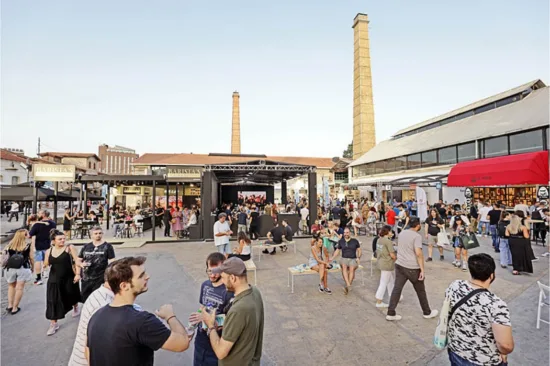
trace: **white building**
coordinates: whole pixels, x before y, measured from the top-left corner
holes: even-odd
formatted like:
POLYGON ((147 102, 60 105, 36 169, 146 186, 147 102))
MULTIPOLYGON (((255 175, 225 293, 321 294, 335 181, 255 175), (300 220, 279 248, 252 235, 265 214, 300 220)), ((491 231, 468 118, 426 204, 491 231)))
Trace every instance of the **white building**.
POLYGON ((0 185, 15 185, 26 182, 28 181, 28 177, 27 164, 29 164, 27 157, 13 152, 6 149, 0 149, 0 185))
MULTIPOLYGON (((361 157, 349 164, 349 175, 353 184, 379 190, 388 200, 390 193, 399 200, 406 200, 414 197, 414 188, 416 184, 424 186, 430 203, 437 201, 441 196, 447 203, 456 198, 464 202, 464 188, 446 186, 447 177, 454 166, 466 161, 548 150, 549 140, 548 133, 549 119, 549 89, 541 80, 537 80, 417 124, 399 131, 388 140, 381 142, 361 157)), ((518 198, 525 200, 532 199, 536 189, 532 186, 521 186, 511 187, 476 188, 476 198, 502 200, 509 203, 518 198)), ((489 181, 486 186, 493 186, 489 181)))

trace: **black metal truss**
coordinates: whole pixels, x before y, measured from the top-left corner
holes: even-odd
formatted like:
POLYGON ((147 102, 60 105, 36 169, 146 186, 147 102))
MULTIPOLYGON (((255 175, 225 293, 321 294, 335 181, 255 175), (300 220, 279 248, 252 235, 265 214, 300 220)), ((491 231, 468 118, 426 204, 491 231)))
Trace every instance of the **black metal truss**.
POLYGON ((268 171, 291 172, 299 173, 303 174, 306 173, 315 172, 315 167, 310 166, 296 165, 275 165, 271 164, 259 165, 228 164, 220 164, 218 165, 206 165, 204 170, 211 171, 248 171, 255 172, 268 171))

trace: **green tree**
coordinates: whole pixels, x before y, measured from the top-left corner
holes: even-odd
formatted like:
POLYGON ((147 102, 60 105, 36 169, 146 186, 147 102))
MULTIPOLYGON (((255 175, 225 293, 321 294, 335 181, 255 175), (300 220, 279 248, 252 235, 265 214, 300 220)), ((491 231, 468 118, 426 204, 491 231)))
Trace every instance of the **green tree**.
POLYGON ((353 158, 353 142, 348 145, 346 150, 343 151, 343 158, 353 158))

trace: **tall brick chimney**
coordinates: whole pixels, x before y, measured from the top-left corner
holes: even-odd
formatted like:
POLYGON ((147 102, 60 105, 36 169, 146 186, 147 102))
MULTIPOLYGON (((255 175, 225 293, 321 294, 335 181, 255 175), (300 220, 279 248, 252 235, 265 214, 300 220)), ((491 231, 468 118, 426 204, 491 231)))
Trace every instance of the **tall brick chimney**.
POLYGON ((354 81, 353 85, 354 89, 353 122, 353 159, 357 159, 376 145, 374 115, 372 80, 370 56, 370 50, 368 28, 368 16, 365 14, 358 13, 354 19, 353 25, 354 35, 354 81))
POLYGON ((241 154, 240 131, 240 108, 239 101, 240 97, 238 92, 236 90, 233 94, 232 119, 232 125, 231 148, 231 154, 241 154))

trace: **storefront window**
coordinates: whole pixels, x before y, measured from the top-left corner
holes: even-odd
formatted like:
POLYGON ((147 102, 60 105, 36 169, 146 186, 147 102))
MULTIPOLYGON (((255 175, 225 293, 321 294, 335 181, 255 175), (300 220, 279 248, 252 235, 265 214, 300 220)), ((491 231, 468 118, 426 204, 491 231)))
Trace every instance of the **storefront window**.
POLYGON ((457 162, 457 150, 456 146, 452 146, 452 147, 443 148, 438 150, 438 155, 440 165, 441 164, 452 164, 457 162))
POLYGON ((414 155, 409 155, 407 158, 407 167, 408 169, 412 169, 419 168, 421 165, 421 158, 420 154, 412 154, 414 155))
POLYGON ((396 159, 390 159, 386 160, 386 165, 385 170, 388 172, 392 172, 396 170, 396 159))
POLYGON ((433 166, 437 165, 437 155, 435 150, 431 151, 430 151, 422 153, 422 167, 426 167, 433 166))
POLYGON ((396 165, 395 170, 403 170, 407 168, 407 158, 405 157, 399 157, 395 159, 395 161, 396 165))
POLYGON ((475 142, 471 142, 471 143, 462 144, 457 146, 458 158, 458 162, 472 160, 476 159, 475 142))
POLYGON ((483 151, 484 153, 482 157, 487 158, 505 155, 509 154, 508 153, 508 140, 507 136, 502 136, 498 137, 492 138, 483 141, 483 151))
POLYGON ((517 134, 513 135, 510 135, 510 153, 515 154, 539 151, 543 149, 543 135, 541 130, 531 131, 517 134))
POLYGON ((378 161, 374 163, 375 174, 385 173, 386 171, 386 162, 384 161, 378 161))

